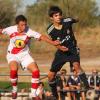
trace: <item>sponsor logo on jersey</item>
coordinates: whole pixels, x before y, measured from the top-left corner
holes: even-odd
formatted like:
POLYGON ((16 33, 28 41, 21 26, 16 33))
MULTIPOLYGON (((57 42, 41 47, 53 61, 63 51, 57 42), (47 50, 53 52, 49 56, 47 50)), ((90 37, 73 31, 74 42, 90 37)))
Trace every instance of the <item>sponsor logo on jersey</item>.
POLYGON ((24 40, 19 40, 19 39, 15 41, 15 46, 18 48, 24 48, 25 47, 25 43, 24 40))

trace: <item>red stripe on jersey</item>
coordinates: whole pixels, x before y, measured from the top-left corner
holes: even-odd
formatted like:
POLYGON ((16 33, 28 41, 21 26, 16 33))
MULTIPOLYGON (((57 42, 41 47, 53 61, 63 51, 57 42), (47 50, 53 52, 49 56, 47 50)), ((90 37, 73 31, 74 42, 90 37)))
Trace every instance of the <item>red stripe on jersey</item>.
POLYGON ((20 33, 17 32, 15 32, 11 34, 10 37, 11 38, 16 36, 20 33))
POLYGON ((14 36, 19 36, 24 35, 26 34, 21 34, 17 32, 15 32, 11 34, 10 37, 11 38, 16 37, 14 36))
POLYGON ((23 48, 18 48, 14 47, 11 52, 12 54, 16 54, 20 52, 23 48))

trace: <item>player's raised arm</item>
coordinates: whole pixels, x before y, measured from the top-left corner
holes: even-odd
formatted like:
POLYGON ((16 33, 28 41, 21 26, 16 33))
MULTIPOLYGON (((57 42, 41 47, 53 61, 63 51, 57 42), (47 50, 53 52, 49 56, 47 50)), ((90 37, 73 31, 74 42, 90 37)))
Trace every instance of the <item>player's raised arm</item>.
POLYGON ((64 22, 69 22, 73 24, 74 23, 75 23, 79 22, 79 18, 77 17, 75 18, 69 17, 65 18, 64 17, 64 22))

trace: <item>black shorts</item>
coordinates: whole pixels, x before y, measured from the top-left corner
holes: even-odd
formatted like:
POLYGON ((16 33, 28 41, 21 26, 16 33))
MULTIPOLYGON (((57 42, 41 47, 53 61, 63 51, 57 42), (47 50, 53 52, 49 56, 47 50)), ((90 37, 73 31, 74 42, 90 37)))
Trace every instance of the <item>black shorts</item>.
POLYGON ((53 72, 58 72, 66 62, 71 62, 69 63, 78 62, 80 63, 80 57, 79 52, 78 54, 76 50, 74 53, 68 52, 63 52, 58 50, 55 55, 55 57, 52 63, 50 71, 53 72))

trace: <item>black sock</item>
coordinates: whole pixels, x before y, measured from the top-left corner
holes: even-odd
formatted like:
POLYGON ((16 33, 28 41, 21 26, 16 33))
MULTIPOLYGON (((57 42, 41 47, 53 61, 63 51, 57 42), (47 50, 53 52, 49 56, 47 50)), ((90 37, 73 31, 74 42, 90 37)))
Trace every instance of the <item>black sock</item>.
POLYGON ((52 93, 55 98, 56 96, 56 99, 58 99, 58 95, 56 85, 56 80, 51 80, 53 81, 49 81, 49 85, 51 88, 52 93))
POLYGON ((85 88, 88 89, 89 88, 89 84, 85 73, 81 73, 79 76, 81 80, 84 84, 85 88))

